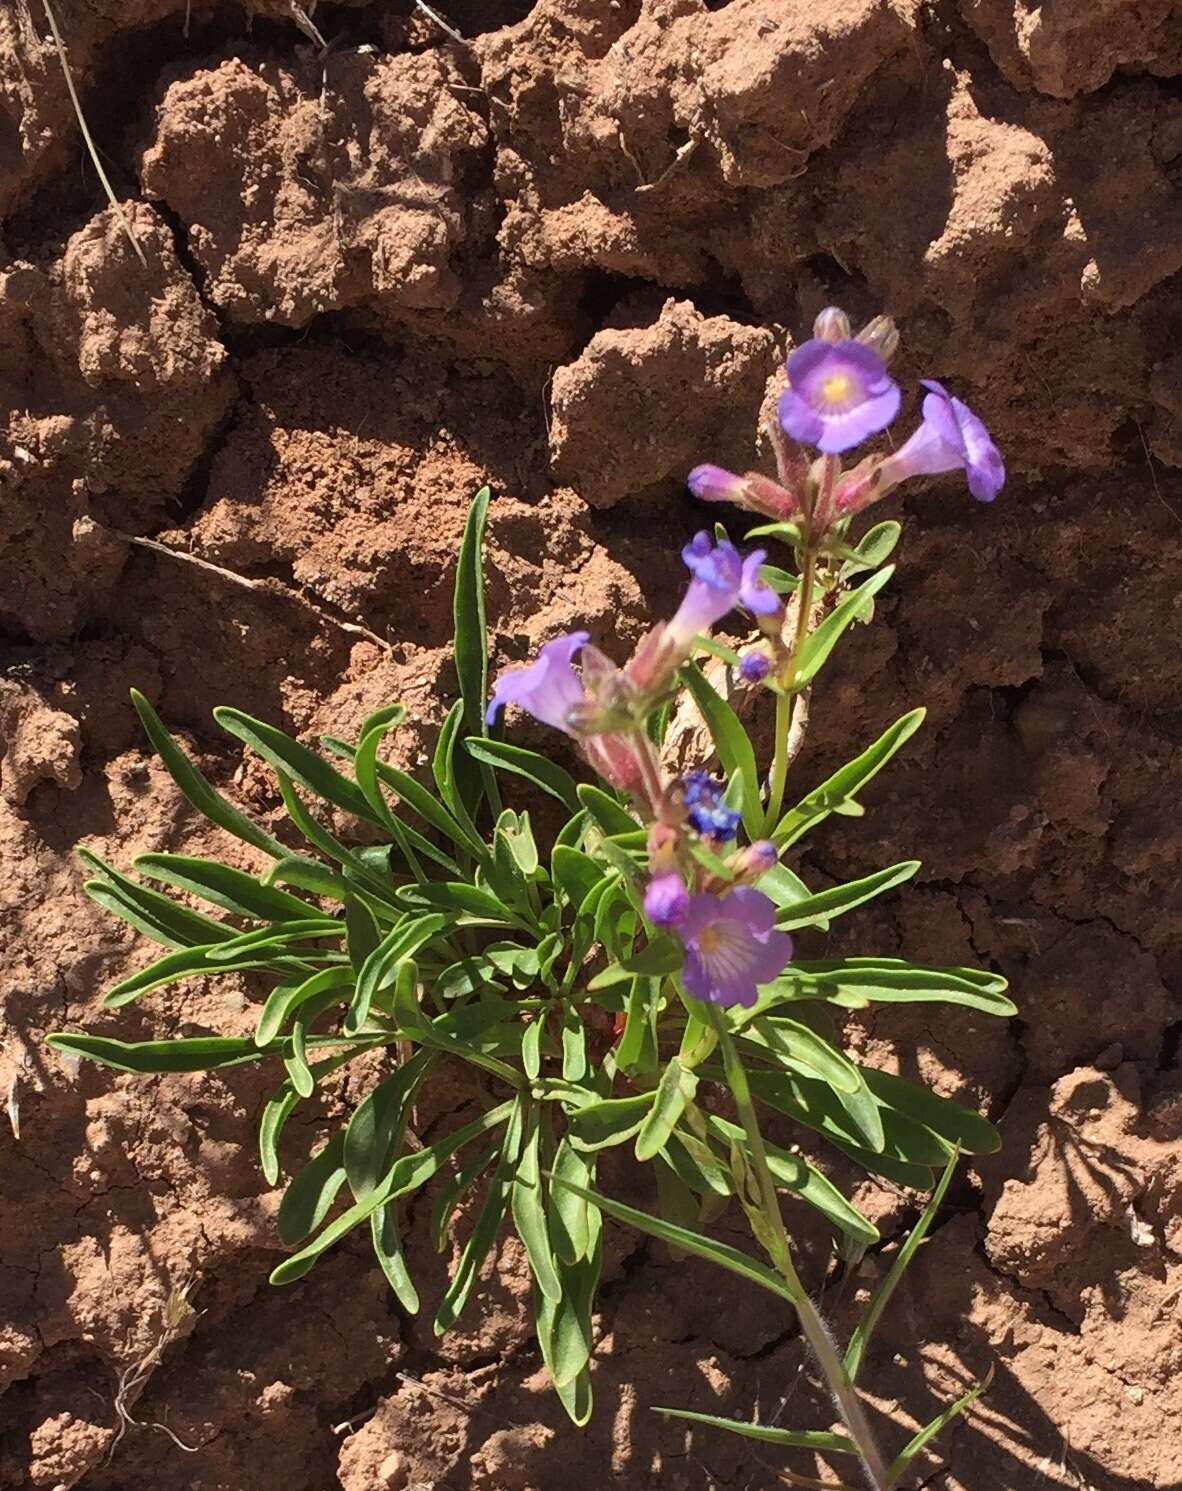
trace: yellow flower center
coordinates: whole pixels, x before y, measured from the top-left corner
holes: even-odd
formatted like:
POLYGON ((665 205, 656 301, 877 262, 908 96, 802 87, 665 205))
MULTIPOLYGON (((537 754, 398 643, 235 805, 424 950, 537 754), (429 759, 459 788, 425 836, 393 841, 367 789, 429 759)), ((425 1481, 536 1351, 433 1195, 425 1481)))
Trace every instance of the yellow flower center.
POLYGON ((721 938, 720 930, 715 926, 704 927, 697 938, 700 951, 708 955, 712 954, 717 951, 721 938))
POLYGON ((836 373, 825 379, 821 385, 821 394, 825 401, 835 405, 843 403, 847 400, 851 390, 851 379, 846 373, 836 373))

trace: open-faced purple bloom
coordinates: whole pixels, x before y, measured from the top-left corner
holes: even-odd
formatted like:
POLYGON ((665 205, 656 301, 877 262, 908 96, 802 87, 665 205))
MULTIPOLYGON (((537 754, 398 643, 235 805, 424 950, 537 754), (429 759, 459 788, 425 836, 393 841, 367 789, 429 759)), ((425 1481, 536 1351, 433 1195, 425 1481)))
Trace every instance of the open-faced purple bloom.
POLYGON ((741 814, 723 804, 724 786, 702 771, 690 771, 683 776, 682 783, 688 820, 692 826, 702 837, 718 842, 727 842, 736 836, 741 814))
POLYGON ((890 485, 914 475, 942 473, 958 469, 965 469, 970 492, 978 501, 988 502, 995 498, 1006 480, 1004 463, 983 422, 963 402, 951 395, 936 380, 923 380, 923 386, 929 391, 923 402, 923 422, 902 447, 884 463, 886 480, 890 485))
POLYGON ((682 559, 693 575, 684 598, 667 631, 676 644, 685 645, 694 637, 707 631, 737 604, 744 579, 743 562, 734 546, 725 541, 715 544, 706 531, 701 531, 682 549, 682 559))
POLYGON ((721 1005, 755 1005, 759 986, 776 978, 791 960, 793 949, 791 936, 774 928, 775 908, 771 900, 751 886, 737 886, 724 895, 700 894, 690 897, 686 915, 678 931, 685 948, 682 982, 688 996, 721 1005))
POLYGON ((677 927, 684 921, 689 909, 690 896, 680 873, 672 871, 655 875, 649 882, 644 895, 644 912, 649 921, 658 927, 677 927))
POLYGON ((532 664, 503 671, 499 676, 487 709, 486 722, 491 725, 502 707, 509 702, 515 704, 540 721, 571 734, 569 718, 571 709, 585 699, 585 688, 570 664, 589 639, 589 632, 579 631, 555 639, 545 644, 532 664))
POLYGON ((786 433, 802 443, 813 445, 826 454, 846 451, 885 428, 894 418, 900 406, 900 391, 887 372, 883 360, 873 348, 853 339, 835 343, 813 338, 794 351, 786 362, 790 387, 779 397, 778 410, 780 423, 786 433))

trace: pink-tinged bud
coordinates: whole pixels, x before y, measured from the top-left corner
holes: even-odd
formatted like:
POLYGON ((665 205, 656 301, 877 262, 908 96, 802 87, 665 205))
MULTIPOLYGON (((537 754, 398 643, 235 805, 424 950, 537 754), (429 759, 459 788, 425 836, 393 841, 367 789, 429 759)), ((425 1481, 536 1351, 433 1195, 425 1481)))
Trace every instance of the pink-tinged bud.
POLYGON ((612 786, 619 790, 638 796, 642 795, 645 777, 643 766, 638 754, 638 738, 632 734, 600 734, 583 738, 580 742, 585 757, 595 770, 612 786))
POLYGON ((689 893, 679 873, 672 872, 656 876, 650 881, 644 896, 644 912, 649 921, 658 927, 675 927, 684 923, 689 911, 689 893))
POLYGON ((745 495, 746 483, 743 478, 716 465, 705 464, 694 467, 688 475, 687 484, 694 495, 703 500, 742 504, 745 495))
POLYGON ((737 881, 753 882, 773 868, 778 861, 778 851, 774 843, 769 840, 758 840, 738 851, 730 857, 728 864, 737 881))
POLYGON ((845 312, 836 307, 826 307, 817 317, 814 324, 813 334, 815 339, 836 343, 849 339, 851 335, 851 324, 845 312))
POLYGON ((889 362, 897 350, 900 342, 900 337, 895 322, 889 316, 879 315, 871 320, 858 334, 856 340, 872 348, 879 356, 884 363, 889 362))
POLYGON ((661 623, 654 627, 642 638, 633 657, 626 666, 625 673, 629 683, 642 694, 652 695, 662 693, 671 683, 680 658, 665 624, 661 623))
POLYGON ((744 478, 745 490, 744 506, 776 521, 790 521, 802 512, 802 504, 797 495, 771 479, 758 473, 747 473, 744 478))
POLYGON ((882 456, 875 455, 867 458, 841 478, 835 490, 834 507, 839 518, 847 518, 863 510, 884 496, 893 483, 886 482, 887 468, 882 456))
POLYGON ((669 873, 677 868, 678 861, 677 854, 681 836, 678 828, 667 822, 658 820, 650 826, 647 838, 647 848, 650 872, 654 877, 669 873))

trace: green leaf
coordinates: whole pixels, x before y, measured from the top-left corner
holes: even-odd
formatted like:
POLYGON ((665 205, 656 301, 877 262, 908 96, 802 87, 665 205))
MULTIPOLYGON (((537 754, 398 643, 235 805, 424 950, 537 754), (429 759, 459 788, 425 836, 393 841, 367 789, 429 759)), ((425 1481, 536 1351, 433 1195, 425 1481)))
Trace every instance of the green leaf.
POLYGON ((922 1242, 942 1204, 960 1156, 958 1150, 950 1159, 920 1218, 900 1247, 888 1271, 876 1288, 858 1324, 851 1335, 844 1358, 845 1368, 851 1384, 857 1379, 870 1338, 905 1271, 922 1242))
POLYGON ((377 1190, 383 1178, 389 1173, 405 1130, 410 1105, 421 1082, 437 1059, 433 1053, 420 1052, 372 1089, 355 1109, 344 1133, 343 1161, 350 1187, 356 1201, 361 1201, 377 1190))
POLYGON ((531 750, 505 742, 468 736, 463 743, 468 755, 477 761, 523 777, 564 804, 573 813, 580 810, 575 780, 562 768, 547 758, 531 750))
POLYGON ((747 733, 734 710, 716 691, 698 667, 691 661, 680 670, 679 676, 691 694, 707 726, 727 779, 737 778, 741 786, 740 807, 744 824, 749 834, 755 837, 761 833, 763 816, 759 784, 759 774, 754 751, 747 733))
POLYGON ((747 532, 746 536, 747 540, 767 536, 776 537, 789 546, 797 548, 802 547, 803 539, 800 527, 796 524, 788 522, 771 522, 754 527, 747 532))
POLYGON ((927 712, 921 708, 909 712, 896 721, 865 751, 842 767, 783 816, 770 837, 782 849, 791 845, 832 812, 841 811, 854 801, 858 793, 873 779, 920 727, 927 712))
POLYGON ((414 778, 404 771, 384 762, 376 765, 382 781, 393 788, 403 805, 418 815, 423 821, 450 840, 467 853, 479 858, 487 857, 487 849, 478 837, 462 828, 445 806, 414 778))
POLYGON ((859 1454, 856 1445, 847 1436, 821 1431, 790 1431, 773 1426, 746 1422, 688 1410, 657 1406, 652 1410, 662 1415, 714 1428, 722 1429, 745 1438, 777 1445, 786 1448, 801 1448, 823 1453, 859 1454))
POLYGON ((802 1022, 782 1015, 757 1017, 744 1032, 748 1040, 754 1031, 773 1054, 786 1056, 799 1063, 838 1091, 849 1093, 856 1092, 861 1084, 857 1067, 827 1041, 802 1022))
POLYGON ((235 933, 233 928, 218 925, 180 907, 154 892, 130 893, 108 879, 93 879, 84 882, 83 890, 97 904, 120 918, 155 942, 174 949, 190 949, 195 942, 205 944, 233 938, 235 933), (152 904, 150 897, 168 905, 158 907, 152 904))
POLYGON ((901 524, 893 519, 875 525, 865 533, 842 566, 839 575, 839 580, 844 583, 857 573, 872 569, 877 569, 886 562, 896 547, 902 531, 901 524))
POLYGON ((625 1026, 616 1050, 617 1065, 620 1070, 639 1074, 654 1071, 657 1065, 656 1006, 658 986, 654 979, 638 977, 633 979, 627 1002, 625 1026))
POLYGON ((605 877, 602 866, 578 849, 557 843, 552 854, 552 873, 554 883, 572 907, 579 908, 587 897, 603 883, 605 877))
POLYGON ((105 1008, 117 1008, 154 989, 191 977, 260 969, 308 971, 307 966, 289 958, 279 958, 264 952, 257 955, 244 955, 241 960, 229 964, 214 960, 212 953, 224 943, 212 947, 184 948, 165 955, 111 987, 103 996, 102 1003, 105 1008))
POLYGON ((420 1300, 406 1264, 395 1202, 386 1202, 370 1215, 371 1238, 373 1249, 383 1273, 402 1308, 412 1315, 417 1314, 420 1307, 420 1300))
POLYGON ((636 820, 613 796, 594 784, 582 783, 576 787, 578 799, 605 834, 631 833, 637 826, 636 820))
POLYGON ((512 1178, 511 1205, 514 1224, 528 1255, 532 1274, 538 1289, 547 1299, 556 1302, 562 1298, 562 1289, 552 1256, 545 1207, 542 1195, 540 1164, 541 1130, 537 1105, 530 1105, 526 1115, 521 1154, 512 1178))
POLYGON ((469 509, 457 564, 453 605, 454 633, 454 654, 465 723, 469 732, 482 735, 484 729, 484 714, 487 697, 488 653, 483 575, 483 541, 491 492, 486 485, 477 493, 469 509))
POLYGON ((670 1060, 661 1076, 652 1106, 643 1123, 636 1140, 635 1155, 638 1161, 644 1162, 650 1160, 663 1149, 689 1102, 693 1101, 698 1085, 698 1077, 675 1057, 670 1060))
POLYGON ((589 1256, 572 1265, 558 1263, 558 1295, 552 1299, 541 1295, 540 1290, 535 1291, 535 1310, 539 1343, 554 1385, 571 1416, 578 1422, 579 1400, 569 1403, 564 1393, 585 1376, 592 1349, 592 1308, 601 1270, 602 1246, 598 1236, 589 1256))
POLYGON ((967 1409, 991 1384, 994 1371, 992 1363, 984 1378, 969 1391, 932 1420, 917 1433, 887 1470, 885 1488, 889 1491, 919 1452, 953 1420, 967 1409))
POLYGON ((824 890, 781 910, 777 915, 777 927, 788 930, 810 925, 839 916, 911 879, 921 867, 920 861, 905 861, 875 872, 863 878, 824 890))
POLYGON ((220 706, 213 710, 214 717, 224 730, 242 741, 286 776, 319 797, 363 819, 381 826, 382 822, 356 783, 349 781, 320 756, 273 726, 232 707, 220 706))
POLYGON ((290 853, 279 840, 234 808, 210 783, 179 747, 163 725, 149 701, 137 690, 131 689, 131 698, 150 742, 163 761, 169 773, 184 796, 204 817, 243 841, 253 845, 274 858, 284 858, 290 853))
POLYGON ((433 1243, 438 1252, 443 1252, 447 1245, 447 1231, 456 1208, 462 1196, 489 1167, 499 1152, 499 1145, 494 1145, 480 1152, 465 1166, 456 1171, 441 1188, 432 1212, 430 1228, 433 1243))
POLYGON ((340 876, 319 862, 300 855, 286 855, 273 865, 263 878, 263 885, 290 884, 312 893, 340 901, 345 899, 348 889, 347 882, 340 876))
POLYGON ((521 1052, 523 1070, 532 1083, 538 1078, 541 1067, 541 1044, 545 1029, 547 1010, 540 1010, 523 1029, 521 1052))
POLYGON ((760 1002, 770 1009, 777 1000, 809 999, 822 1001, 849 1008, 863 1008, 869 1002, 908 1003, 934 1002, 966 1007, 1001 1016, 1016 1014, 1016 1007, 1003 993, 1008 984, 1002 976, 969 968, 922 968, 897 959, 853 958, 844 960, 795 963, 780 979, 765 987, 760 1002))
POLYGON ((454 1274, 436 1313, 433 1328, 436 1335, 442 1335, 456 1323, 467 1303, 481 1267, 491 1250, 511 1200, 513 1170, 516 1157, 516 1144, 513 1132, 515 1119, 520 1124, 520 1112, 511 1117, 500 1159, 489 1183, 487 1194, 472 1231, 463 1249, 454 1274))
POLYGON ((574 1184, 555 1173, 550 1177, 553 1183, 576 1194, 616 1220, 664 1241, 672 1247, 716 1263, 742 1278, 757 1284, 786 1301, 793 1304, 794 1298, 785 1282, 769 1268, 729 1245, 722 1243, 691 1230, 652 1216, 586 1188, 574 1184))
POLYGON ((887 584, 894 573, 894 566, 889 565, 874 574, 859 587, 849 591, 826 618, 807 639, 802 649, 794 687, 799 689, 810 683, 826 662, 841 636, 855 620, 865 618, 869 602, 887 584))
POLYGON ((49 1044, 56 1050, 84 1057, 120 1071, 142 1073, 192 1072, 258 1060, 265 1054, 256 1047, 252 1038, 212 1036, 138 1042, 125 1042, 112 1038, 65 1032, 50 1034, 47 1038, 49 1044))
POLYGON ((394 926, 367 958, 358 976, 355 992, 345 1022, 346 1033, 355 1033, 364 1025, 375 997, 385 988, 395 981, 399 965, 439 932, 447 923, 447 918, 439 913, 409 919, 394 926))
POLYGON ((280 1239, 285 1245, 293 1246, 318 1228, 326 1217, 346 1177, 342 1158, 344 1134, 339 1130, 296 1175, 287 1188, 279 1209, 276 1226, 280 1239))
POLYGON ((582 1081, 587 1070, 586 1033, 579 1009, 568 1000, 563 1002, 560 1009, 560 1032, 562 1048, 562 1075, 567 1082, 578 1083, 582 1081))
POLYGON ((414 1153, 400 1157, 380 1186, 363 1201, 357 1202, 332 1221, 305 1247, 282 1262, 271 1272, 270 1281, 276 1285, 292 1282, 307 1273, 320 1255, 389 1200, 413 1190, 430 1179, 442 1163, 466 1143, 506 1119, 512 1110, 512 1103, 507 1103, 486 1113, 465 1127, 414 1153))
POLYGON ((445 881, 404 888, 398 893, 401 903, 414 907, 431 906, 446 912, 461 915, 465 925, 510 926, 527 931, 531 930, 530 925, 489 892, 463 881, 445 881))
POLYGON ((636 976, 655 977, 681 970, 684 960, 684 949, 676 939, 666 934, 658 933, 640 950, 628 958, 603 970, 591 980, 587 987, 591 991, 600 990, 631 979, 636 976))
MULTIPOLYGON (((240 962, 245 955, 270 954, 286 951, 300 944, 345 936, 345 926, 333 917, 313 914, 301 922, 290 921, 273 926, 265 926, 245 933, 237 934, 209 949, 209 961, 213 966, 240 962)), ((325 949, 310 947, 299 949, 300 956, 325 957, 325 949)))
POLYGON ((600 1216, 596 1207, 588 1204, 588 1197, 579 1187, 594 1180, 595 1157, 575 1150, 568 1135, 560 1141, 552 1167, 550 1194, 550 1234, 555 1253, 560 1262, 572 1265, 591 1255, 600 1231, 600 1216), (553 1182, 562 1182, 556 1190, 553 1182))
POLYGON ((150 853, 137 856, 133 867, 150 879, 189 891, 233 914, 265 921, 280 921, 307 918, 316 909, 296 897, 277 889, 242 871, 215 861, 171 853, 150 853))
POLYGON ((254 1037, 256 1046, 265 1047, 275 1039, 295 1012, 308 1001, 330 990, 348 988, 352 981, 349 971, 334 965, 303 977, 299 976, 276 985, 269 995, 259 1016, 254 1037))
POLYGON ((593 1152, 625 1142, 640 1130, 653 1105, 656 1092, 646 1092, 625 1097, 608 1099, 590 1103, 572 1110, 567 1114, 567 1132, 570 1143, 575 1149, 585 1152, 593 1152))
POLYGON ((884 1109, 923 1127, 943 1142, 945 1149, 958 1148, 969 1154, 990 1154, 1000 1149, 1000 1134, 984 1116, 905 1079, 867 1067, 862 1067, 861 1071, 867 1087, 884 1109))
POLYGON ((355 973, 359 974, 368 958, 381 942, 383 934, 371 909, 361 898, 350 892, 346 892, 345 905, 346 945, 350 964, 355 973))

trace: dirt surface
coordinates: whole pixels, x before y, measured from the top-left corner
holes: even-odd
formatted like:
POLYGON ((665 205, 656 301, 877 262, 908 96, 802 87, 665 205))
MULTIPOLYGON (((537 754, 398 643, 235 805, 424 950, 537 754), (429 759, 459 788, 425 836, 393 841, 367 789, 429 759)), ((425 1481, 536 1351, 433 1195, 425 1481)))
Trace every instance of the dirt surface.
MULTIPOLYGON (((239 801, 273 814, 266 775, 225 748, 208 709, 228 701, 305 733, 348 733, 379 702, 408 703, 401 759, 419 765, 454 691, 446 644, 455 549, 471 493, 492 485, 490 611, 501 661, 578 622, 618 656, 681 584, 672 545, 704 520, 681 484, 696 460, 752 461, 750 429, 787 336, 829 302, 900 318, 902 379, 945 378, 991 423, 1012 475, 996 505, 980 509, 951 481, 907 494, 899 579, 816 699, 802 786, 912 705, 928 707, 928 727, 868 796, 871 813, 816 834, 802 871, 823 883, 916 853, 925 864, 917 884, 841 927, 840 947, 1004 969, 1023 1011, 1010 1028, 966 1012, 884 1009, 848 1022, 856 1051, 989 1110, 1006 1136, 1002 1154, 970 1169, 884 1324, 865 1379, 893 1445, 992 1365, 994 1387, 912 1479, 942 1491, 1170 1491, 1182 1465, 1182 937, 1182 662, 1177 643, 1182 569, 1182 9, 1172 0, 937 0, 440 0, 461 46, 407 0, 316 7, 326 58, 286 3, 53 0, 90 123, 147 264, 140 263, 84 156, 40 0, 0 11, 0 847, 4 891, 0 1079, 20 1134, 0 1126, 0 1486, 97 1491, 512 1491, 770 1489, 771 1457, 651 1414, 664 1403, 825 1423, 790 1325, 719 1274, 612 1233, 592 1428, 577 1438, 549 1392, 528 1330, 525 1263, 507 1240, 459 1332, 441 1341, 397 1310, 357 1240, 286 1291, 269 1288, 277 1198, 258 1174, 252 1130, 267 1083, 246 1069, 137 1081, 48 1056, 44 1031, 77 1024, 125 1037, 251 1028, 256 988, 197 984, 103 1013, 96 996, 148 951, 84 898, 70 846, 80 838, 121 864, 145 849, 234 850, 192 818, 137 734, 126 688, 141 687, 239 801), (127 540, 145 536, 254 580, 251 588, 127 540)), ((890 1236, 914 1214, 914 1198, 863 1183, 857 1196, 890 1236)), ((828 1241, 801 1216, 810 1279, 824 1282, 828 1241)), ((420 1226, 411 1247, 436 1288, 444 1270, 420 1226)), ((286 1138, 293 1168, 317 1138, 312 1116, 286 1138)), ((324 1117, 348 1110, 363 1073, 325 1097, 324 1117)), ((869 1289, 890 1252, 864 1258, 851 1286, 869 1289)), ((839 1318, 851 1307, 850 1277, 828 1297, 839 1318)))

